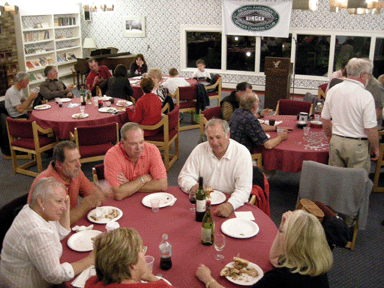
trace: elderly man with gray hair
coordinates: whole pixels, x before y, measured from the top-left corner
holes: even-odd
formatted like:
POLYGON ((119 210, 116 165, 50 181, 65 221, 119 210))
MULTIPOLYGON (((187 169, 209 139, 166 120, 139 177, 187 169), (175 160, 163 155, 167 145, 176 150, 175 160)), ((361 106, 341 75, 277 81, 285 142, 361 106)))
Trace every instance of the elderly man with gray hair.
POLYGON ((374 100, 371 93, 365 89, 372 75, 373 63, 366 59, 356 58, 352 58, 348 63, 346 68, 348 77, 341 83, 333 87, 328 91, 327 96, 322 113, 322 118, 325 132, 327 136, 331 137, 329 153, 329 165, 338 167, 359 168, 363 168, 370 172, 370 149, 372 154, 372 160, 377 160, 379 156, 379 148, 378 133, 376 115, 374 100))
POLYGON ((205 131, 208 141, 200 144, 191 152, 180 173, 178 179, 178 183, 181 189, 187 193, 195 193, 198 188, 198 183, 199 177, 203 177, 205 186, 210 186, 215 190, 232 195, 227 202, 218 206, 215 211, 215 215, 223 217, 229 217, 233 211, 242 206, 248 201, 252 186, 252 181, 253 169, 251 155, 246 147, 230 138, 230 129, 226 120, 216 119, 212 119, 206 124, 205 131))
POLYGON ((15 84, 6 91, 5 98, 5 107, 10 117, 15 118, 28 118, 27 109, 38 95, 37 91, 32 92, 29 97, 25 97, 24 92, 23 94, 23 89, 28 87, 30 79, 28 73, 24 72, 18 72, 14 78, 15 84))

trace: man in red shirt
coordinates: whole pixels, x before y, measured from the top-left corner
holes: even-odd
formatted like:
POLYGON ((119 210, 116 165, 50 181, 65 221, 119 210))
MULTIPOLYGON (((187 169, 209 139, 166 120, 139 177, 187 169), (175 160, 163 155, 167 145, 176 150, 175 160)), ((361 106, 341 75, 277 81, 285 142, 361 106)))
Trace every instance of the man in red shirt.
POLYGON ((109 70, 106 66, 99 66, 95 59, 91 58, 87 61, 91 71, 88 76, 86 80, 86 84, 87 88, 88 89, 92 91, 92 95, 96 95, 96 86, 98 86, 105 80, 111 77, 112 76, 109 70))
POLYGON ((65 185, 67 193, 70 198, 70 218, 71 224, 75 223, 87 213, 91 209, 95 207, 100 206, 102 202, 106 197, 99 187, 95 186, 89 181, 81 170, 80 155, 78 150, 76 144, 70 141, 62 141, 55 146, 53 153, 53 159, 50 164, 49 167, 38 175, 32 184, 28 197, 28 203, 30 202, 35 184, 40 178, 53 177, 61 183, 65 185), (79 195, 83 198, 80 204, 78 205, 78 199, 79 195))
POLYGON ((104 160, 104 169, 105 179, 111 184, 113 193, 116 200, 121 200, 132 195, 137 192, 143 192, 166 191, 168 186, 166 170, 161 157, 159 149, 154 145, 144 141, 144 132, 138 123, 128 122, 121 129, 122 141, 110 149, 107 153, 104 160))

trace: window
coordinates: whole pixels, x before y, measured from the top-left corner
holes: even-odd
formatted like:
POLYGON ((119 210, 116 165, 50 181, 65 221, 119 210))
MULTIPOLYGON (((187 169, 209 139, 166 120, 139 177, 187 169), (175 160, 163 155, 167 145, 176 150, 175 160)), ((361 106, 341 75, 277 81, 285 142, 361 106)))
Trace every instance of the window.
POLYGON ((368 58, 370 49, 371 37, 365 37, 343 36, 336 36, 335 51, 335 59, 333 67, 335 71, 340 70, 344 62, 348 62, 351 58, 355 57, 364 58, 362 57, 368 58))
POLYGON ((324 76, 327 74, 328 70, 329 55, 330 43, 330 36, 314 35, 301 35, 297 35, 296 52, 295 74, 307 75, 324 76))
POLYGON ((376 41, 374 57, 374 67, 373 74, 377 79, 380 75, 384 74, 384 38, 377 38, 376 41))
POLYGON ((280 57, 291 58, 291 42, 292 34, 290 34, 288 38, 263 37, 261 37, 260 58, 260 72, 264 72, 265 61, 265 57, 280 57))
POLYGON ((255 37, 247 36, 227 36, 227 70, 248 71, 255 71, 255 37))
POLYGON ((207 68, 221 69, 221 32, 187 32, 187 68, 196 68, 196 61, 199 59, 203 59, 205 62, 207 68))

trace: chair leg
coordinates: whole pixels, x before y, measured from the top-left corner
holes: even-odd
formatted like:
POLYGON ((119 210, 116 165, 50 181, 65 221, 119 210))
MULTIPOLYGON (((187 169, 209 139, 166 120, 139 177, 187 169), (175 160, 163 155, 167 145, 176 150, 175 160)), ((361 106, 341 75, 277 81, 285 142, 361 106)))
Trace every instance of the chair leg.
POLYGON ((13 168, 14 173, 16 174, 17 166, 17 161, 16 154, 15 149, 14 151, 11 147, 11 153, 13 168))
POLYGON ((41 173, 43 171, 42 162, 41 152, 40 151, 36 153, 36 158, 38 173, 41 173))
POLYGON ((169 165, 170 160, 169 157, 170 157, 169 152, 170 147, 169 146, 165 146, 167 147, 164 147, 164 162, 167 173, 168 172, 170 168, 169 165))
POLYGON ((348 242, 348 245, 347 243, 346 248, 348 248, 352 251, 354 251, 354 249, 356 241, 358 230, 358 220, 356 219, 354 227, 354 233, 353 231, 352 241, 348 242))
POLYGON ((380 177, 381 170, 382 164, 381 166, 381 161, 378 161, 376 165, 376 169, 375 171, 373 183, 374 183, 373 188, 373 192, 384 192, 384 188, 380 187, 378 187, 378 185, 380 177))

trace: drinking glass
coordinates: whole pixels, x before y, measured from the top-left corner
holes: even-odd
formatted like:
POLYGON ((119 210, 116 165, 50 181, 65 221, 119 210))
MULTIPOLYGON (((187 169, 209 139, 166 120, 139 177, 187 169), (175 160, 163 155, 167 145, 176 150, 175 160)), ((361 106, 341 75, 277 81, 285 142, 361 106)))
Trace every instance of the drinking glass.
POLYGON ((193 203, 193 207, 190 208, 190 211, 195 212, 196 195, 196 193, 194 193, 190 192, 189 195, 189 200, 192 205, 193 203))
MULTIPOLYGON (((224 250, 226 244, 225 237, 223 234, 215 234, 214 239, 214 246, 217 252, 223 251, 223 248, 224 250)), ((214 258, 219 261, 225 258, 224 255, 217 253, 219 254, 214 255, 214 258)))

